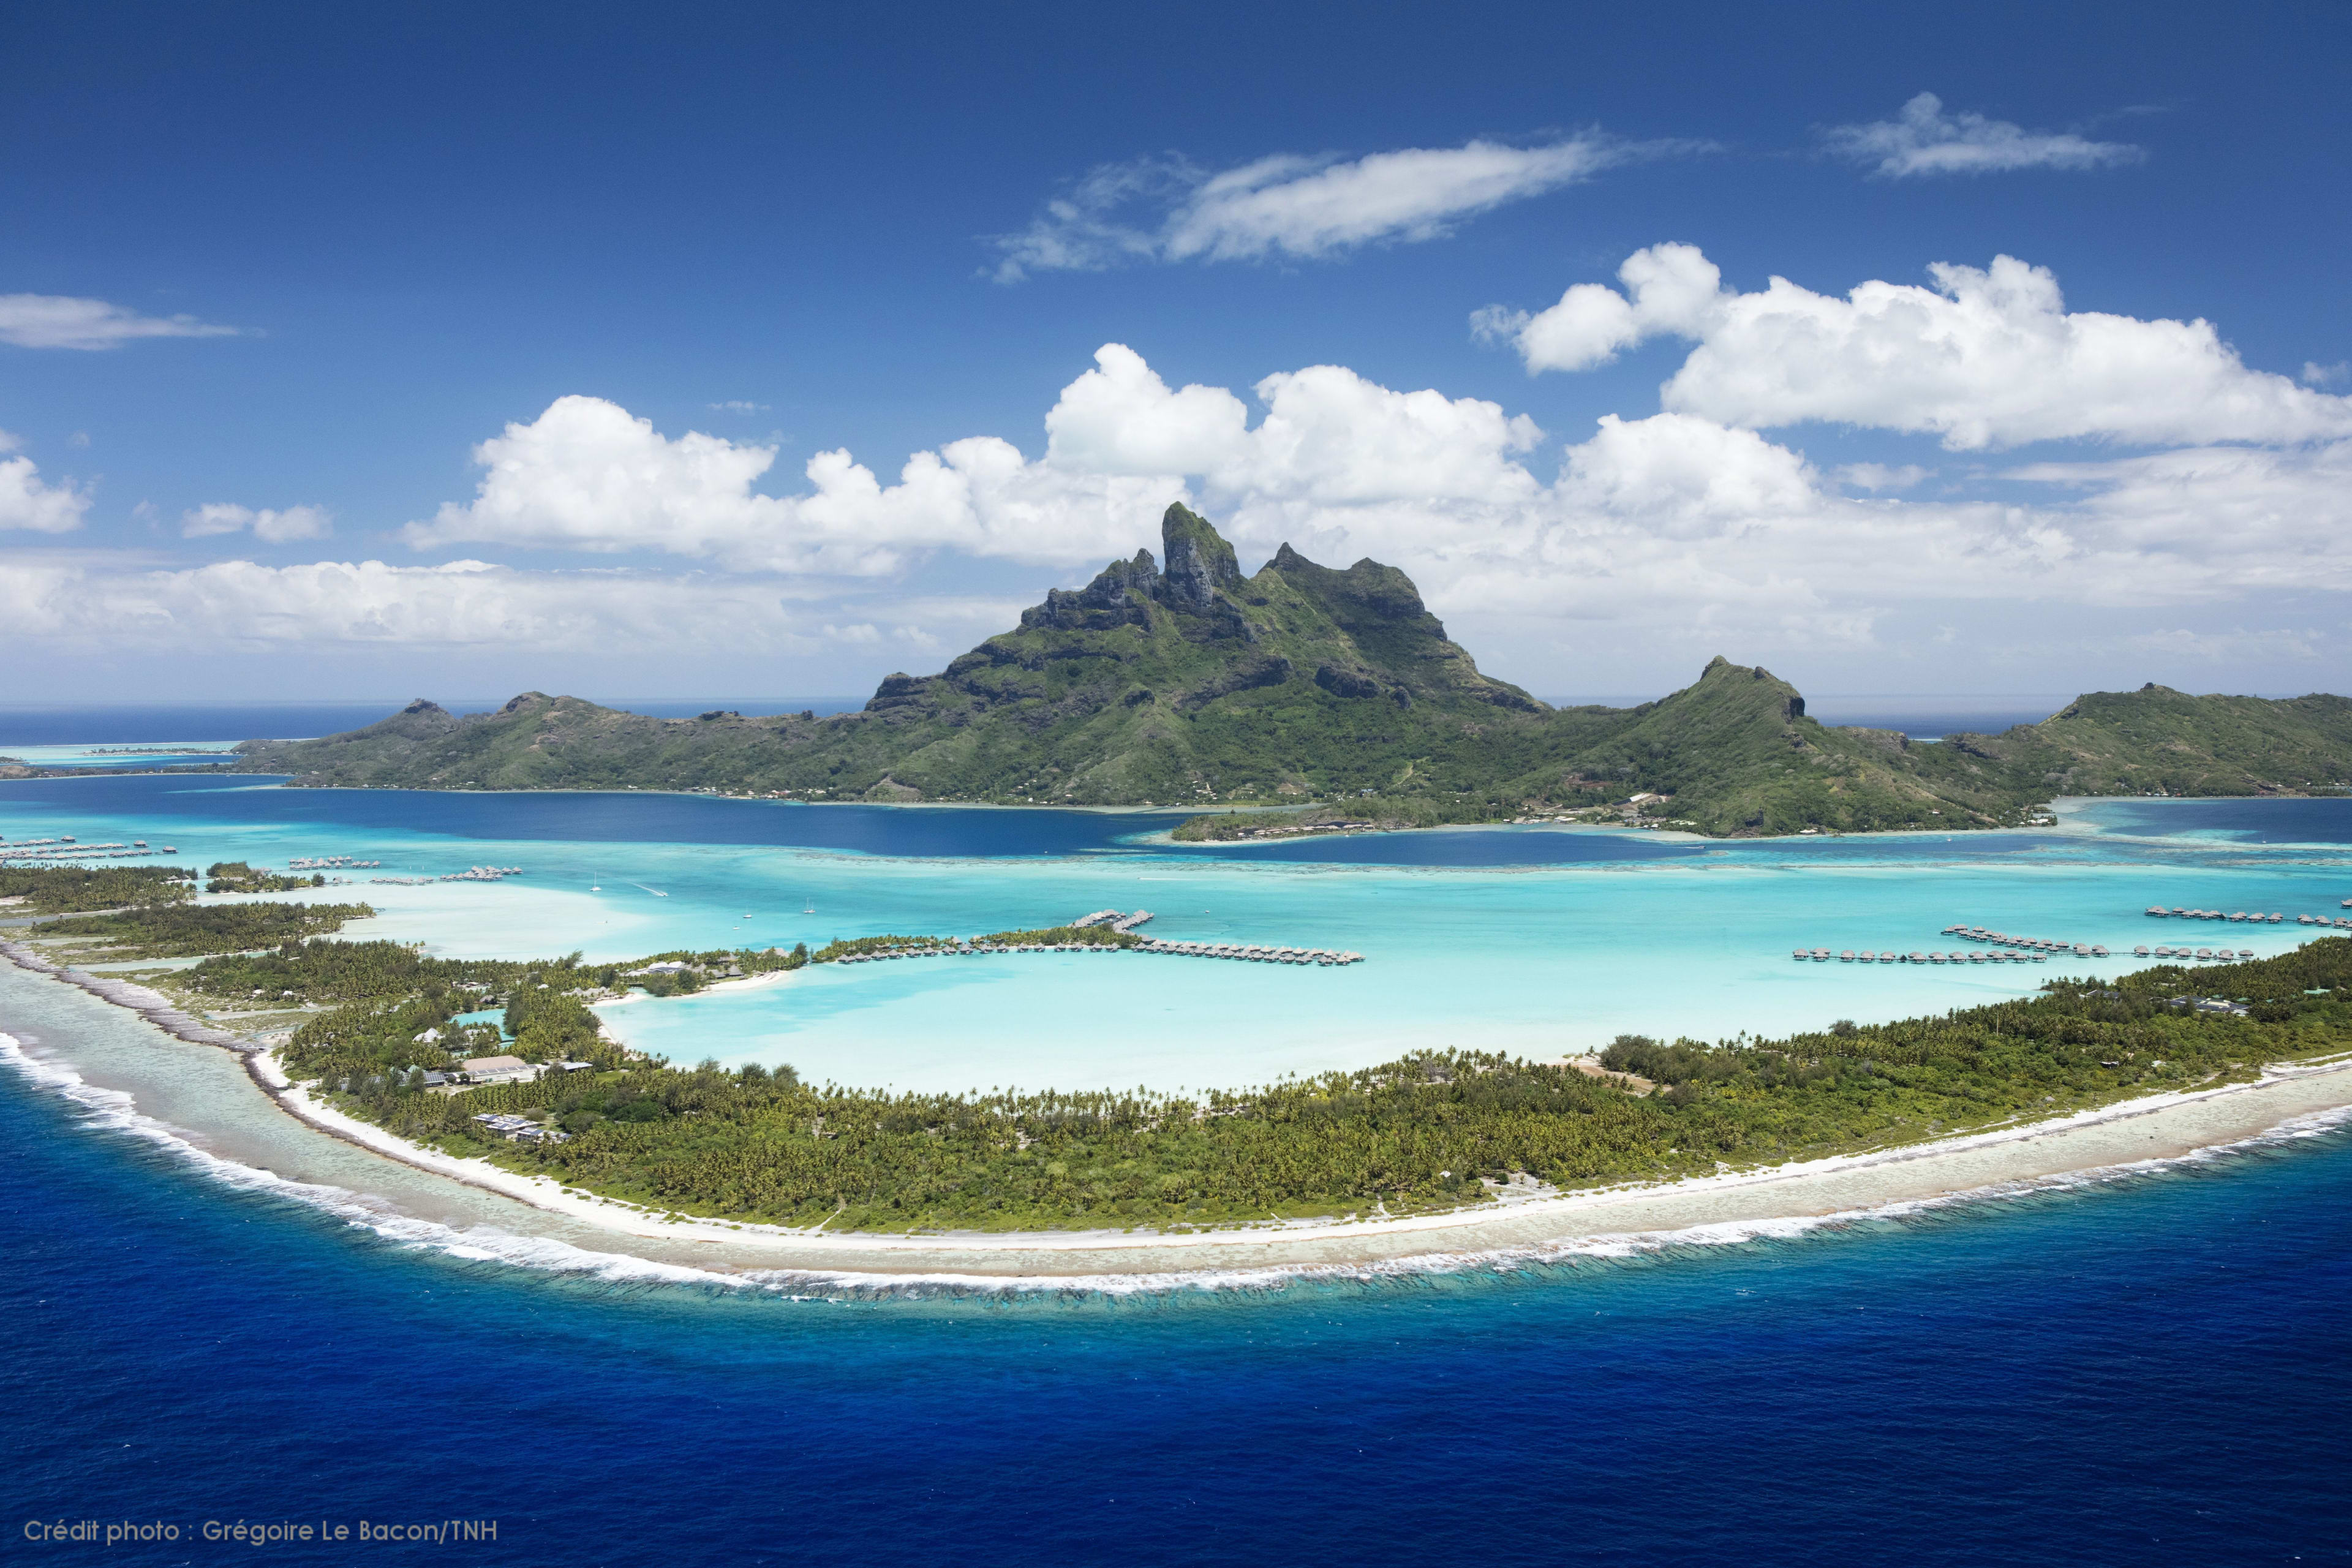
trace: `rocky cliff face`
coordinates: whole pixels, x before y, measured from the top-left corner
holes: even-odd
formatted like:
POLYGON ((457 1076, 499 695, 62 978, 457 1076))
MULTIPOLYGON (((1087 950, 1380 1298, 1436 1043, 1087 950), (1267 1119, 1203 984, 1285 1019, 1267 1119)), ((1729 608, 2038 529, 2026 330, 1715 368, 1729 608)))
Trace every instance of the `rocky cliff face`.
POLYGON ((866 710, 878 716, 976 714, 1026 700, 1049 700, 1060 718, 1153 702, 1191 715, 1233 695, 1308 681, 1326 696, 1349 700, 1384 698, 1403 710, 1419 701, 1463 700, 1538 715, 1545 707, 1517 688, 1480 676, 1469 654, 1451 642, 1404 573, 1367 560, 1341 571, 1321 567, 1286 545, 1255 577, 1242 576, 1233 547, 1206 521, 1181 505, 1170 507, 1162 524, 1163 572, 1148 551, 1109 564, 1082 590, 1051 590, 1043 604, 1024 612, 1018 630, 991 638, 930 679, 895 674, 884 680, 866 710))
POLYGON ((1238 588, 1242 581, 1234 550, 1205 520, 1180 505, 1171 505, 1163 518, 1163 554, 1167 563, 1162 596, 1171 608, 1202 615, 1210 612, 1219 594, 1238 588))

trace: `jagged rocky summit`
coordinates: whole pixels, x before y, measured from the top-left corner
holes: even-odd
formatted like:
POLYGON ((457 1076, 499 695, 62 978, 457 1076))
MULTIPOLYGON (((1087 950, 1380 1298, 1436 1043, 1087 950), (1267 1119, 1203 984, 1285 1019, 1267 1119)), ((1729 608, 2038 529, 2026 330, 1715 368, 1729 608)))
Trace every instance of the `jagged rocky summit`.
POLYGON ((2352 742, 2343 699, 2309 697, 2286 705, 2151 691, 2087 696, 2043 725, 1919 746, 1893 732, 1827 728, 1806 717, 1802 696, 1765 670, 1714 658, 1692 687, 1636 709, 1553 708, 1478 670, 1400 570, 1367 559, 1335 570, 1284 546, 1252 576, 1208 521, 1177 505, 1163 519, 1161 551, 1111 563, 1081 590, 1058 590, 934 676, 889 675, 860 712, 658 720, 528 691, 495 713, 458 717, 422 699, 376 725, 313 742, 246 743, 241 767, 311 785, 483 789, 584 788, 693 789, 815 800, 932 800, 1208 807, 1318 801, 1388 825, 1475 820, 1647 797, 1647 813, 1717 834, 1992 826, 2015 821, 2062 781, 2071 794, 2181 785, 2171 793, 2253 793, 2263 755, 2292 756, 2304 780, 2344 777, 2352 742))

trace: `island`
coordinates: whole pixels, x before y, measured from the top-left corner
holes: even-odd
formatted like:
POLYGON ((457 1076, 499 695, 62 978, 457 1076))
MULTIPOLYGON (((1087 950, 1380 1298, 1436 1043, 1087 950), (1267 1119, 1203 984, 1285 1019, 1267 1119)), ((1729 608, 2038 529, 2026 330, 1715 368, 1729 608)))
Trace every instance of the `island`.
POLYGON ((842 962, 1000 963, 1042 947, 1079 947, 1112 963, 1147 963, 1156 944, 1102 920, 973 938, 884 934, 810 949, 676 952, 618 963, 438 959, 402 943, 334 939, 366 905, 192 902, 193 870, 47 868, 0 871, 0 893, 48 918, 0 947, 0 956, 140 1011, 186 1039, 239 1051, 258 1084, 320 1125, 363 1130, 374 1147, 434 1169, 485 1171, 646 1218, 793 1234, 904 1236, 1118 1230, 1164 1236, 1307 1220, 1391 1225, 1636 1184, 1667 1184, 1910 1149, 2227 1090, 2279 1068, 2340 1066, 2352 1048, 2352 938, 2330 934, 2261 961, 2161 962, 2107 982, 2055 976, 2029 997, 1876 1025, 1843 1021, 1775 1040, 1703 1041, 1622 1036, 1595 1057, 1549 1060, 1431 1048, 1360 1070, 1186 1097, 1129 1092, 899 1093, 803 1081, 789 1067, 681 1065, 634 1053, 605 1036, 593 1005, 639 988, 667 995, 842 962), (96 975, 74 966, 196 956, 195 966, 96 975), (87 913, 100 896, 127 906, 87 913))
POLYGON ((2189 695, 2159 687, 2082 696, 2043 722, 1924 744, 1895 731, 1820 724, 1796 689, 1764 669, 1714 658, 1689 688, 1634 708, 1554 707, 1480 671, 1399 570, 1370 560, 1329 569, 1285 546, 1250 577, 1210 522, 1179 504, 1163 518, 1162 552, 1112 563, 1081 591, 1053 590, 1008 629, 927 676, 889 675, 860 711, 746 718, 730 710, 667 721, 527 691, 495 712, 458 717, 423 699, 373 726, 312 741, 243 742, 233 767, 307 786, 459 790, 664 790, 805 802, 941 802, 1169 808, 1192 813, 1178 837, 1244 837, 1537 819, 1667 826, 1706 836, 2009 828, 2033 823, 2057 795, 2251 795, 2341 792, 2352 786, 2352 700, 2326 694, 2286 700, 2189 695))

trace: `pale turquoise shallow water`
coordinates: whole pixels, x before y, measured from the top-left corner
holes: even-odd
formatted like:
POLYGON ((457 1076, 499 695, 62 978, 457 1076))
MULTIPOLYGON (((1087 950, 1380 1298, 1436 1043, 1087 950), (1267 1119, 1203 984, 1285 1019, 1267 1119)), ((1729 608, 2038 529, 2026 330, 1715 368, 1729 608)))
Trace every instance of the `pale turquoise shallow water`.
POLYGON ((2174 936, 2275 952, 2313 935, 2294 915, 2335 913, 2352 892, 2352 802, 2104 803, 2073 813, 2060 833, 1690 844, 1525 827, 1353 840, 1282 851, 1192 849, 1145 839, 1165 821, 1057 813, 812 808, 644 795, 494 796, 283 790, 255 784, 154 778, 0 784, 0 835, 173 843, 182 863, 347 854, 384 863, 318 897, 364 898, 382 912, 347 934, 420 941, 452 955, 627 957, 674 948, 786 944, 888 931, 959 934, 1059 922, 1102 907, 1154 910, 1153 935, 1354 949, 1368 962, 1339 970, 1149 956, 1009 956, 814 968, 773 984, 608 1009, 614 1033, 677 1059, 790 1063, 810 1079, 911 1089, 1238 1086, 1289 1073, 1364 1066, 1416 1047, 1461 1046, 1548 1057, 1591 1048, 1624 1031, 1721 1038, 1940 1010, 2029 992, 2056 973, 2113 973, 2134 965, 2129 947, 2174 936), (2117 950, 2116 959, 1968 968, 1792 963, 1793 945, 1906 951, 1948 946, 1938 932, 1955 921, 2117 950), (2148 903, 2284 910, 2284 926, 2179 926, 2140 913, 2148 903), (525 868, 506 882, 373 886, 367 877, 435 875, 485 864, 525 868), (1417 861, 1392 865, 1299 858, 1340 854, 1417 861))
POLYGON ((232 754, 236 741, 135 742, 94 743, 0 745, 0 755, 33 766, 68 768, 105 768, 130 771, 234 760, 232 754))

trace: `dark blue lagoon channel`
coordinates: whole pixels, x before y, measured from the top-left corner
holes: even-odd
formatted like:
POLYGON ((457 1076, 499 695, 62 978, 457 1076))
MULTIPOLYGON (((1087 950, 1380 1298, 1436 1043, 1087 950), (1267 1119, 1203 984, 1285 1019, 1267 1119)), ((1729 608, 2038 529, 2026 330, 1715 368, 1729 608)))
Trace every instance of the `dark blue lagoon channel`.
POLYGON ((0 1075, 0 1142, 12 1155, 0 1223, 0 1300, 13 1345, 0 1370, 9 1520, 167 1521, 178 1544, 82 1551, 74 1562, 449 1561, 434 1546, 242 1548, 192 1540, 207 1521, 401 1524, 494 1518, 498 1535, 464 1560, 523 1563, 1119 1563, 2147 1564, 2342 1561, 2348 1532, 2340 1421, 2352 1397, 2352 1140, 2331 1133, 2074 1192, 1983 1202, 1801 1236, 1549 1267, 1155 1295, 778 1292, 541 1272, 417 1249, 266 1191, 234 1189, 13 1072, 0 1075))
POLYGON ((2156 837, 2193 835, 2220 840, 2259 845, 2296 844, 2352 845, 2352 799, 2314 798, 2187 800, 2102 800, 2081 803, 2077 809, 2084 820, 2107 833, 2156 837))
POLYGON ((756 802, 666 793, 605 792, 481 793, 293 789, 257 776, 141 777, 15 781, 0 784, 0 806, 61 821, 117 813, 194 823, 419 832, 457 839, 646 842, 797 847, 903 857, 1006 858, 1141 852, 1273 862, 1478 867, 1658 859, 1704 852, 1700 847, 1656 842, 1628 835, 1574 832, 1504 833, 1486 828, 1366 835, 1261 846, 1172 845, 1161 837, 1188 813, 756 802))

